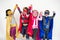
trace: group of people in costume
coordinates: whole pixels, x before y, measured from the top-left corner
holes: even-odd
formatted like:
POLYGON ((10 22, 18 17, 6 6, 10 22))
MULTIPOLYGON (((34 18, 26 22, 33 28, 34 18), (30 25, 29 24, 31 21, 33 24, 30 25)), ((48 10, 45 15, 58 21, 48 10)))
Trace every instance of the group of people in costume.
POLYGON ((15 5, 13 12, 11 9, 7 9, 6 12, 6 21, 7 19, 6 24, 6 40, 16 40, 17 34, 19 31, 21 33, 24 38, 26 35, 26 40, 29 40, 29 37, 32 37, 33 40, 46 40, 44 39, 50 40, 51 39, 52 40, 52 36, 53 24, 53 19, 55 16, 55 12, 53 12, 53 16, 49 16, 50 12, 49 10, 45 10, 44 13, 44 14, 43 16, 41 11, 40 13, 36 10, 32 10, 32 5, 31 5, 28 7, 24 7, 22 12, 21 10, 17 4, 16 3, 16 7, 15 5), (14 13, 17 8, 20 14, 19 29, 17 23, 14 17, 14 13))

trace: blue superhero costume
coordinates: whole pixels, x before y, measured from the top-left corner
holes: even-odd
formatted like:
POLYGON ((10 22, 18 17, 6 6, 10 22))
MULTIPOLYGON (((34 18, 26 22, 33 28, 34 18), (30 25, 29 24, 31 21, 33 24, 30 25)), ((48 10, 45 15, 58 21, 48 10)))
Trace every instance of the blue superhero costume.
POLYGON ((46 16, 48 17, 44 16, 43 16, 42 20, 38 22, 38 23, 40 30, 40 35, 39 35, 41 39, 45 40, 46 37, 48 39, 46 40, 52 39, 52 35, 53 25, 53 19, 55 15, 55 14, 54 12, 53 16, 46 16))

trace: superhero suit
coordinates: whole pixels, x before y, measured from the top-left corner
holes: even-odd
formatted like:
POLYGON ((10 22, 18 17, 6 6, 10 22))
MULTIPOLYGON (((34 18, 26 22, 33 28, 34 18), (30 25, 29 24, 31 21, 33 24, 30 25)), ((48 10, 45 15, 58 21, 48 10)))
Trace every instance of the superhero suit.
POLYGON ((31 10, 31 7, 28 8, 26 6, 25 9, 23 9, 23 12, 22 12, 19 7, 17 7, 19 12, 20 12, 20 26, 19 26, 19 30, 22 34, 23 35, 23 38, 26 35, 26 39, 29 39, 29 35, 27 34, 27 28, 29 24, 30 10, 31 10), (27 9, 27 10, 24 10, 27 9), (24 13, 24 12, 26 12, 24 13), (26 14, 25 14, 26 13, 26 14))
POLYGON ((6 12, 6 40, 16 40, 17 34, 16 36, 17 32, 17 24, 14 17, 14 13, 16 8, 16 5, 13 12, 12 13, 11 9, 7 9, 6 12))
POLYGON ((55 13, 53 13, 53 16, 48 16, 49 14, 49 10, 47 10, 45 11, 45 15, 48 15, 46 16, 42 16, 42 21, 39 21, 40 34, 40 38, 44 40, 47 39, 47 40, 51 39, 52 40, 52 36, 53 24, 53 19, 55 15, 55 13))

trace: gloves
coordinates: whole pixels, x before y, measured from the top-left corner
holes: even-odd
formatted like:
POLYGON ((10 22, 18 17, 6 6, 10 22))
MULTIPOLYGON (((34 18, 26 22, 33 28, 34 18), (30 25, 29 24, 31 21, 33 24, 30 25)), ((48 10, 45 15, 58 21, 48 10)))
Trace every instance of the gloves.
POLYGON ((53 12, 53 16, 57 15, 56 14, 54 10, 53 12))

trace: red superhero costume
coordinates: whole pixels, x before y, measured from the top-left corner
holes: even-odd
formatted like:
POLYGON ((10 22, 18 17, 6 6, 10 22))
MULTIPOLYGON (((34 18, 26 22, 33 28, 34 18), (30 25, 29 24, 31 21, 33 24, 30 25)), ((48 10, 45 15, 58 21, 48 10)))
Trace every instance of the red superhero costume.
POLYGON ((18 10, 21 14, 20 15, 20 25, 18 30, 19 30, 21 34, 22 32, 23 38, 26 34, 26 39, 28 40, 29 39, 29 35, 27 33, 27 28, 29 24, 29 20, 31 7, 30 5, 29 8, 25 7, 24 6, 23 11, 22 13, 19 7, 18 6, 18 10))
POLYGON ((22 32, 22 25, 24 24, 28 24, 29 22, 29 17, 28 17, 25 15, 20 15, 20 26, 19 31, 22 32))
POLYGON ((29 21, 28 30, 27 28, 27 32, 31 37, 33 35, 32 24, 33 26, 32 16, 32 12, 30 15, 29 21))
MULTIPOLYGON (((23 21, 24 23, 29 22, 30 12, 32 8, 33 7, 29 6, 28 11, 27 11, 29 15, 29 17, 26 16, 27 15, 20 15, 20 23, 19 30, 21 33, 22 29, 22 21, 23 21), (24 18, 28 19, 29 20, 24 20, 24 22, 22 19, 22 16, 24 16, 24 18)), ((19 13, 23 13, 22 12, 18 6, 18 9, 19 13)))
MULTIPOLYGON (((30 15, 28 28, 27 31, 27 35, 28 33, 31 37, 34 33, 32 29, 34 28, 32 28, 34 24, 34 18, 32 14, 34 13, 31 13, 30 15)), ((37 26, 38 27, 38 31, 36 36, 36 40, 40 40, 40 39, 39 35, 40 31, 39 27, 37 26)), ((40 18, 35 18, 36 21, 37 19, 37 21, 42 19, 42 17, 40 18)), ((42 14, 39 15, 42 16, 42 14)), ((38 25, 38 22, 37 23, 38 25)))

